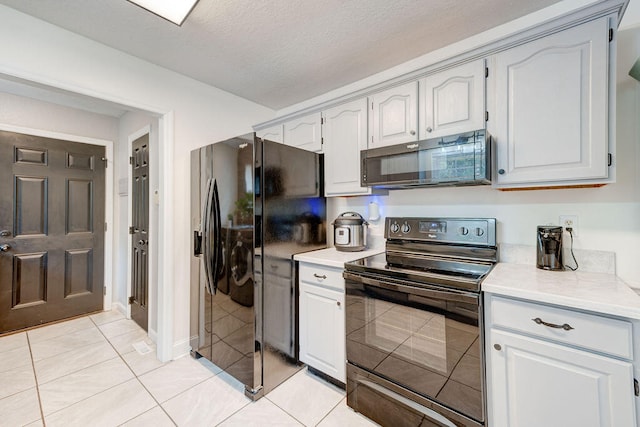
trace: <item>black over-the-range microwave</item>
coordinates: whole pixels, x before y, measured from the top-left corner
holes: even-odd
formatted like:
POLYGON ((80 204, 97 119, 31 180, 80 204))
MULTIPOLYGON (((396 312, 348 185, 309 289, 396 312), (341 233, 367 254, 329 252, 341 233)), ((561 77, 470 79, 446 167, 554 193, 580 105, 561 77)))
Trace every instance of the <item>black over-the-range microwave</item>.
POLYGON ((460 134, 365 150, 361 150, 361 185, 378 188, 407 188, 421 186, 482 185, 491 183, 491 136, 483 129, 460 134))

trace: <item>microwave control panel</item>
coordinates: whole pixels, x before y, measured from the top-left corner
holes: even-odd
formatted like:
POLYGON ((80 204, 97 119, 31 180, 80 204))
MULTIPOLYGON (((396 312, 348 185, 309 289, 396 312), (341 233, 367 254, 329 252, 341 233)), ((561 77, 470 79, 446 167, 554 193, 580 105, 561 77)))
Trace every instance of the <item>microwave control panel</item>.
POLYGON ((409 217, 387 217, 385 224, 385 238, 393 240, 404 240, 429 241, 458 244, 468 244, 492 247, 496 247, 496 220, 492 218, 431 218, 409 217))

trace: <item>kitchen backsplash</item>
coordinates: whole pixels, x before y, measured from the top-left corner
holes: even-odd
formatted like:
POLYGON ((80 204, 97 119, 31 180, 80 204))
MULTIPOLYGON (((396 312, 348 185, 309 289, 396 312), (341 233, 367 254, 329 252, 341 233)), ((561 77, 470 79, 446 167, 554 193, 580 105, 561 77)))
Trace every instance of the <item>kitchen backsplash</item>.
MULTIPOLYGON (((613 252, 592 250, 574 249, 574 253, 579 265, 579 271, 584 272, 597 273, 616 274, 615 263, 615 253, 613 252)), ((536 264, 536 246, 530 245, 522 245, 501 243, 499 246, 499 262, 534 265, 536 264)), ((564 259, 565 265, 569 265, 575 268, 575 264, 569 248, 564 248, 564 259)))

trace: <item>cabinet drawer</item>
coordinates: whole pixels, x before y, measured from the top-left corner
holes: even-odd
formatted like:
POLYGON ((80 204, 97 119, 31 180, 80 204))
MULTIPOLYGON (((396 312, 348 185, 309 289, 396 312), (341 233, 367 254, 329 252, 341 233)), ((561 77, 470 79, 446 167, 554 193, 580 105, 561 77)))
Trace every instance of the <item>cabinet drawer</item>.
POLYGON ((264 257, 264 275, 273 275, 285 278, 292 278, 292 261, 285 259, 281 259, 269 257, 264 257))
POLYGON ((342 292, 344 292, 344 280, 342 274, 344 269, 311 264, 301 263, 299 271, 299 281, 326 287, 333 288, 342 292))
POLYGON ((630 360, 633 356, 632 343, 632 326, 630 322, 539 304, 491 296, 489 302, 491 327, 499 327, 549 339, 576 346, 594 350, 630 360))

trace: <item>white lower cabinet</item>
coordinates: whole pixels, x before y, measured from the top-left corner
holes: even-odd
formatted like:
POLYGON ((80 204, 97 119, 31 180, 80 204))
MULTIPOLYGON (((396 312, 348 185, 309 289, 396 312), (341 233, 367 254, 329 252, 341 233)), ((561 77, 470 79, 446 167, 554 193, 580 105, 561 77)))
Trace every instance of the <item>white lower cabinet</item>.
POLYGON ((344 283, 341 275, 335 275, 338 269, 301 263, 300 272, 299 296, 300 360, 310 366, 346 384, 345 316, 344 311, 345 298, 344 289, 344 283), (340 280, 342 280, 342 290, 340 290, 340 280))
MULTIPOLYGON (((593 331, 580 331, 590 321, 598 321, 599 316, 550 306, 497 297, 489 297, 486 340, 489 422, 490 427, 537 427, 541 426, 584 427, 636 427, 633 367, 631 361, 607 355, 608 336, 601 337, 602 347, 598 353, 581 348, 576 348, 572 332, 595 335, 593 331), (507 312, 516 326, 512 329, 500 323, 507 312), (531 324, 527 331, 521 329, 525 319, 531 324)), ((616 319, 623 335, 630 323, 616 319)), ((599 341, 598 336, 593 336, 584 341, 588 343, 599 341)), ((611 319, 601 317, 605 323, 611 319)))

